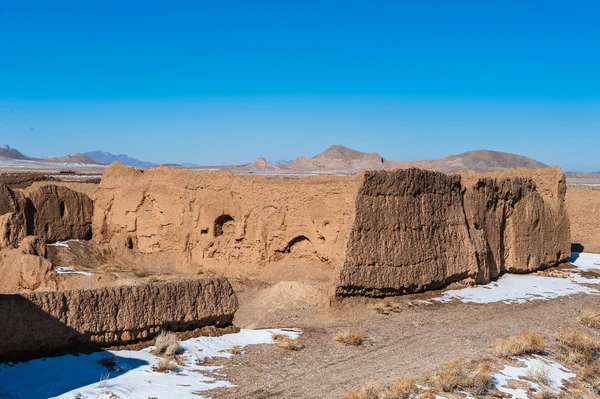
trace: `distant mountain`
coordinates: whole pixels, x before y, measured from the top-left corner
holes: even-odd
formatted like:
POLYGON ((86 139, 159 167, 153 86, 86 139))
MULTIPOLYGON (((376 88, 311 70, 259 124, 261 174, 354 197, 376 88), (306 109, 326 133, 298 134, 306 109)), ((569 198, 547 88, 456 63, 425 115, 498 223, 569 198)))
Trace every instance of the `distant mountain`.
POLYGON ((469 170, 480 172, 500 171, 513 168, 543 168, 549 166, 534 159, 524 156, 511 153, 491 151, 489 150, 476 150, 446 157, 436 161, 435 169, 444 172, 448 173, 469 170))
POLYGON ((323 152, 309 159, 304 157, 300 157, 291 164, 289 166, 295 169, 302 170, 370 170, 385 169, 384 158, 375 153, 367 153, 354 150, 341 145, 333 145, 323 152))
POLYGON ((0 148, 0 157, 6 159, 21 160, 25 160, 29 159, 29 158, 22 154, 22 153, 15 149, 11 149, 8 145, 3 146, 5 147, 0 148))
POLYGON ((96 161, 86 155, 81 153, 78 153, 74 155, 69 155, 62 157, 54 157, 43 160, 43 162, 54 163, 68 163, 72 164, 95 165, 102 165, 102 163, 96 161))
POLYGON ((137 159, 131 158, 127 155, 123 154, 115 155, 108 152, 98 151, 94 151, 90 152, 87 152, 84 154, 94 160, 103 164, 110 164, 117 161, 122 163, 128 166, 143 167, 147 167, 156 166, 156 164, 149 162, 142 161, 137 159))

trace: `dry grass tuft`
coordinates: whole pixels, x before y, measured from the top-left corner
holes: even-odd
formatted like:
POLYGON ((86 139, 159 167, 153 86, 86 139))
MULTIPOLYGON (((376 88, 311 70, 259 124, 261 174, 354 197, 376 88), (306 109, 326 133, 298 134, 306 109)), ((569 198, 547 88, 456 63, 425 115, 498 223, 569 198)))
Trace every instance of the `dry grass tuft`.
POLYGON ((271 336, 272 340, 276 342, 283 340, 290 337, 286 336, 288 335, 277 333, 273 333, 271 336))
POLYGON ((235 345, 231 348, 230 348, 228 352, 233 355, 238 355, 242 354, 242 348, 240 346, 236 345, 235 345))
POLYGON ((153 370, 157 372, 161 372, 166 373, 170 371, 175 371, 178 369, 178 365, 175 363, 169 360, 165 359, 160 359, 154 367, 153 365, 153 370))
POLYGON ((558 347, 561 353, 565 356, 568 361, 579 364, 589 364, 598 359, 600 352, 600 341, 596 337, 576 326, 571 326, 559 330, 557 337, 558 347))
POLYGON ((132 268, 132 272, 135 276, 140 278, 147 277, 149 274, 148 270, 146 268, 139 266, 141 267, 132 268))
POLYGON ((334 342, 345 345, 350 346, 359 346, 363 344, 366 337, 366 335, 364 332, 356 331, 345 331, 334 336, 334 342))
POLYGON ((279 338, 276 340, 277 344, 277 347, 284 350, 293 351, 298 351, 304 348, 304 346, 300 344, 298 344, 298 341, 290 338, 289 337, 284 335, 283 337, 279 338))
POLYGON ((182 353, 183 349, 180 344, 178 337, 173 333, 162 331, 156 339, 156 343, 155 344, 157 352, 165 355, 174 356, 182 353))
POLYGON ((521 334, 498 340, 495 346, 494 351, 495 355, 499 357, 506 357, 542 353, 547 347, 545 340, 535 333, 531 332, 521 334))
POLYGON ((586 326, 593 328, 600 329, 600 311, 588 308, 582 311, 579 318, 580 322, 586 326))
POLYGON ((561 391, 557 389, 546 387, 544 387, 536 393, 535 398, 538 399, 557 399, 561 398, 561 391))
POLYGON ((420 391, 418 387, 414 378, 406 377, 402 377, 392 383, 388 391, 385 392, 383 396, 384 399, 408 399, 416 396, 420 391))
POLYGON ((478 395, 485 395, 494 388, 493 377, 487 370, 475 370, 465 365, 463 361, 459 360, 455 360, 447 364, 438 372, 428 377, 428 381, 437 389, 447 392, 452 392, 458 389, 469 390, 478 395))
POLYGON ((378 399, 381 388, 376 383, 371 383, 357 390, 349 390, 345 392, 343 398, 346 399, 378 399))
POLYGON ((547 366, 541 366, 532 368, 528 371, 527 376, 532 381, 544 386, 550 386, 551 384, 550 371, 547 366))
POLYGON ((373 308, 377 313, 382 314, 388 315, 392 313, 400 313, 402 310, 402 306, 400 303, 389 301, 391 300, 386 300, 379 302, 374 305, 373 308))
POLYGON ((116 358, 113 356, 109 356, 100 359, 97 363, 106 368, 111 372, 115 370, 116 366, 116 358))

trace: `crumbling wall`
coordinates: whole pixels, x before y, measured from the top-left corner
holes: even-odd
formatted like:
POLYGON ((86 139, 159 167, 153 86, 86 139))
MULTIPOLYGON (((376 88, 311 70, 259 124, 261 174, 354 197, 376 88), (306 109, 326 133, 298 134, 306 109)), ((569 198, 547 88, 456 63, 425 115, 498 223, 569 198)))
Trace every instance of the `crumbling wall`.
POLYGON ((354 213, 354 198, 361 181, 360 176, 319 176, 302 178, 251 176, 235 176, 229 172, 195 172, 184 169, 154 168, 141 171, 116 163, 107 168, 95 195, 93 233, 95 240, 147 254, 172 252, 181 254, 180 260, 217 269, 231 265, 247 274, 263 268, 268 264, 296 256, 311 257, 316 263, 329 264, 341 258, 344 251, 347 231, 354 213))
POLYGON ((14 190, 0 183, 0 248, 16 248, 23 239, 28 236, 36 236, 45 242, 53 242, 70 239, 90 239, 92 232, 92 224, 93 204, 91 199, 85 195, 65 187, 50 185, 37 187, 24 191, 14 190))
POLYGON ((24 294, 0 295, 0 319, 2 323, 0 330, 0 361, 25 359, 31 357, 56 354, 72 350, 95 349, 108 346, 131 343, 151 338, 161 330, 182 331, 212 325, 221 327, 230 325, 238 305, 236 296, 228 280, 224 278, 195 279, 127 286, 108 287, 99 289, 58 292, 40 292, 24 294))
POLYGON ((479 283, 486 283, 505 272, 528 272, 552 266, 565 260, 570 254, 569 222, 564 203, 566 189, 564 175, 557 167, 544 170, 509 172, 509 174, 465 175, 463 183, 460 175, 451 175, 417 169, 400 170, 391 172, 366 172, 356 200, 356 214, 350 235, 337 289, 337 295, 367 295, 380 296, 416 292, 442 287, 457 280, 471 279, 479 283), (537 188, 533 175, 539 180, 541 189, 537 188))

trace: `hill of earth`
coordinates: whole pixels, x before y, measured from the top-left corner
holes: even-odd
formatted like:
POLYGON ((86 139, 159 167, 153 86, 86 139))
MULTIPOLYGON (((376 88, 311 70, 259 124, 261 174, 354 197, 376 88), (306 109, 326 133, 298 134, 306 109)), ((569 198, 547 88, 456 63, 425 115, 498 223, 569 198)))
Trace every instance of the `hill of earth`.
POLYGON ((97 150, 97 151, 86 152, 83 154, 97 162, 108 165, 114 162, 120 162, 127 166, 143 167, 147 167, 156 166, 156 164, 129 157, 128 155, 124 154, 115 155, 111 153, 97 150))

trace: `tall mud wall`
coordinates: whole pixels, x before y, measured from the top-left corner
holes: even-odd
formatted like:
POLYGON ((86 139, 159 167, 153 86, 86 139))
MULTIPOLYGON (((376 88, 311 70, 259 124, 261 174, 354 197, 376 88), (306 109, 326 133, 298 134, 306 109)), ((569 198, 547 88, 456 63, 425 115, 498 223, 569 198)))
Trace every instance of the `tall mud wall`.
POLYGON ((479 283, 485 283, 505 272, 523 273, 552 266, 565 260, 570 254, 569 221, 564 202, 566 190, 564 175, 558 167, 481 175, 467 174, 463 176, 413 169, 393 171, 366 172, 356 200, 356 213, 340 273, 337 295, 364 295, 381 296, 423 291, 441 287, 449 283, 469 278, 479 283))
POLYGON ((93 349, 120 344, 125 344, 151 338, 161 330, 181 331, 210 325, 229 326, 238 307, 237 299, 229 282, 224 278, 197 279, 129 286, 108 287, 99 289, 58 292, 40 292, 24 294, 0 295, 0 319, 2 323, 0 330, 0 361, 25 359, 36 356, 57 354, 68 350, 93 349))
POLYGON ((268 264, 291 258, 304 257, 325 267, 342 258, 346 245, 347 233, 354 214, 354 201, 362 176, 322 176, 299 178, 252 176, 235 176, 229 172, 195 172, 183 169, 154 168, 143 171, 137 171, 119 164, 114 164, 107 168, 94 197, 93 235, 95 240, 147 254, 176 253, 178 262, 212 267, 222 273, 230 266, 247 274, 264 269, 268 264))

